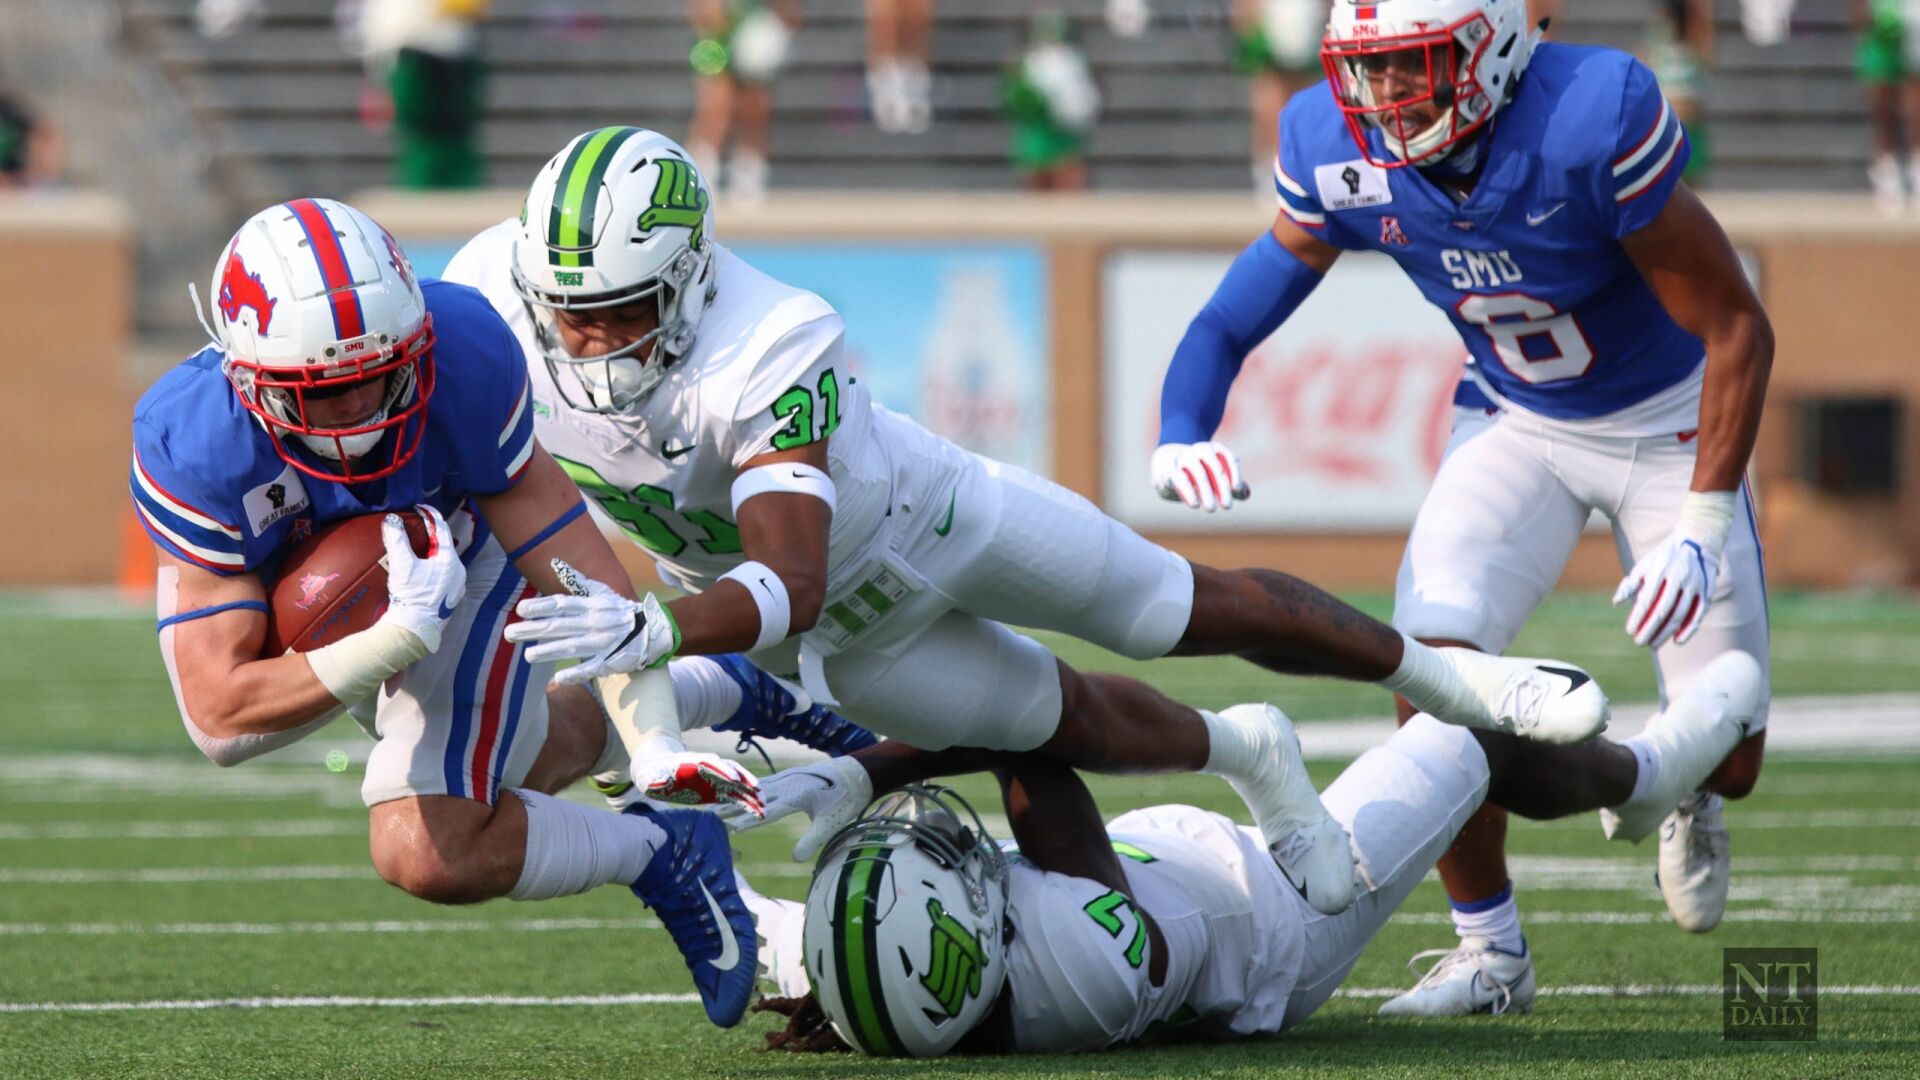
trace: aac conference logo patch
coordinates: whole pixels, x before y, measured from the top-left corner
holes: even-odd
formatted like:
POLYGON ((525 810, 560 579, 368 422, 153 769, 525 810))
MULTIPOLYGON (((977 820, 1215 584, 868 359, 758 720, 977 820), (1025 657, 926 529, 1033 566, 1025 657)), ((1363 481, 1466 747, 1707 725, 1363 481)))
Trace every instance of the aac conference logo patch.
POLYGON ((1782 949, 1728 948, 1723 950, 1723 1037, 1730 1041, 1817 1041, 1818 995, 1817 948, 1782 949))

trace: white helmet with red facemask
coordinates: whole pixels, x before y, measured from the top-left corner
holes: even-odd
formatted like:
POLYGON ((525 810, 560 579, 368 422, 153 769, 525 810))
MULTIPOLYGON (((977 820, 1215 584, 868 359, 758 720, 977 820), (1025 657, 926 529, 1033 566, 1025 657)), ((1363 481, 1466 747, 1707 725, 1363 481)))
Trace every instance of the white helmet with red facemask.
POLYGON ((417 453, 425 430, 425 412, 434 381, 432 322, 410 264, 388 233, 359 210, 329 199, 299 199, 268 208, 248 220, 229 242, 216 265, 211 286, 211 330, 226 357, 222 367, 242 403, 268 433, 278 454, 297 470, 321 480, 360 482, 392 475, 417 453), (316 404, 376 381, 384 385, 376 406, 362 416, 318 422, 316 404))
POLYGON ((1335 0, 1321 54, 1334 96, 1367 161, 1384 168, 1438 162, 1481 129, 1511 96, 1539 36, 1527 23, 1526 0, 1335 0), (1385 154, 1368 137, 1377 129, 1385 154))

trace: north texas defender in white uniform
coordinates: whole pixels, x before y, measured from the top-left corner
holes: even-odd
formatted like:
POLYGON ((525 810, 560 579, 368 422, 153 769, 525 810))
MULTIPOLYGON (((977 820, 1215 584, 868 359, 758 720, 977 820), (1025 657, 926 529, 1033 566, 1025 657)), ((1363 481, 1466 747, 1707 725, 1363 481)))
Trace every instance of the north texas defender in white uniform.
MULTIPOLYGON (((1035 475, 974 456, 874 404, 843 358, 841 319, 821 299, 762 275, 716 243, 706 186, 682 148, 642 128, 605 128, 577 137, 535 177, 521 221, 489 229, 455 257, 448 276, 477 286, 516 329, 535 375, 535 428, 556 458, 689 597, 635 602, 579 580, 576 594, 521 605, 511 640, 540 642, 529 656, 584 660, 558 679, 581 682, 659 665, 675 655, 749 650, 768 671, 797 671, 810 692, 876 732, 929 749, 963 745, 1044 752, 1082 767, 1119 771, 1207 770, 1236 783, 1286 865, 1325 910, 1341 910, 1353 892, 1345 835, 1285 780, 1293 747, 1263 706, 1205 714, 1174 703, 1136 680, 1078 674, 1002 621, 1063 631, 1132 657, 1234 653, 1277 670, 1381 681, 1449 721, 1574 741, 1605 725, 1605 698, 1578 669, 1428 649, 1285 574, 1203 568, 1146 542, 1080 497, 1035 475)), ((676 731, 648 730, 633 741, 636 772, 680 750, 676 731)))
MULTIPOLYGON (((1124 814, 1103 828, 1092 799, 1074 771, 1039 756, 957 751, 926 753, 884 743, 852 756, 877 790, 905 787, 828 840, 804 905, 743 891, 759 925, 763 971, 787 998, 760 1006, 789 1015, 788 1030, 769 1036, 772 1046, 801 1050, 851 1047, 870 1054, 930 1056, 953 1052, 1060 1053, 1110 1048, 1175 1025, 1187 1036, 1218 1039, 1277 1034, 1299 1024, 1329 999, 1368 944, 1487 797, 1529 817, 1552 818, 1614 805, 1624 817, 1658 822, 1675 798, 1696 786, 1736 743, 1760 704, 1764 677, 1753 657, 1732 651, 1708 667, 1691 690, 1651 724, 1635 749, 1600 739, 1567 748, 1450 726, 1419 715, 1348 768, 1323 795, 1328 810, 1351 832, 1363 884, 1352 908, 1330 917, 1307 906, 1263 854, 1260 833, 1190 806, 1156 806, 1124 814), (908 787, 929 777, 990 768, 998 772, 1015 844, 1005 858, 964 803, 946 790, 908 787)), ((840 771, 822 764, 777 774, 765 783, 770 818, 785 812, 791 792, 807 798, 840 771)))

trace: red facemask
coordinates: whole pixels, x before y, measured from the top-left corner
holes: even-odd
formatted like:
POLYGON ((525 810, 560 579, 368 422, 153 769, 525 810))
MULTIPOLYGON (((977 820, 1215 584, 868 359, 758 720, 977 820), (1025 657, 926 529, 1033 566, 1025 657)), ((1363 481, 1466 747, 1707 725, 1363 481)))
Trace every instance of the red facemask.
POLYGON ((418 452, 424 436, 427 407, 435 382, 433 320, 430 313, 411 336, 385 349, 320 365, 268 366, 230 355, 226 371, 243 407, 261 421, 281 458, 305 475, 332 482, 359 483, 384 478, 398 471, 418 452), (386 380, 388 388, 384 407, 369 420, 344 428, 320 427, 310 419, 314 403, 375 380, 386 380), (310 443, 318 439, 331 444, 333 455, 314 452, 310 443), (300 437, 305 445, 297 449, 287 444, 288 436, 300 437), (373 434, 379 436, 371 446, 364 445, 373 434))

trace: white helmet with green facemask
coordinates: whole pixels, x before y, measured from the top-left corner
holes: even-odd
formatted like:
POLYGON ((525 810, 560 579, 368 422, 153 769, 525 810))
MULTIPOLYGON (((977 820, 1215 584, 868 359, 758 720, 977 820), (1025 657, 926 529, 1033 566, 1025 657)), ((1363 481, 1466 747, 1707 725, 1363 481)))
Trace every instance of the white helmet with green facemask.
POLYGON ((1007 862, 971 807, 949 788, 909 787, 881 799, 828 842, 816 870, 805 905, 804 958, 815 998, 841 1038, 854 1048, 873 1055, 931 1057, 946 1053, 993 1012, 1008 973, 1007 862))
POLYGON ((716 289, 711 200, 707 185, 685 150, 667 136, 639 127, 606 127, 577 136, 542 168, 528 191, 514 252, 513 285, 528 309, 540 349, 559 393, 570 407, 597 413, 620 413, 632 408, 659 383, 668 364, 692 349, 701 318, 716 289), (658 308, 658 328, 604 355, 577 358, 566 348, 556 327, 561 312, 596 312, 625 308, 651 299, 658 308))

